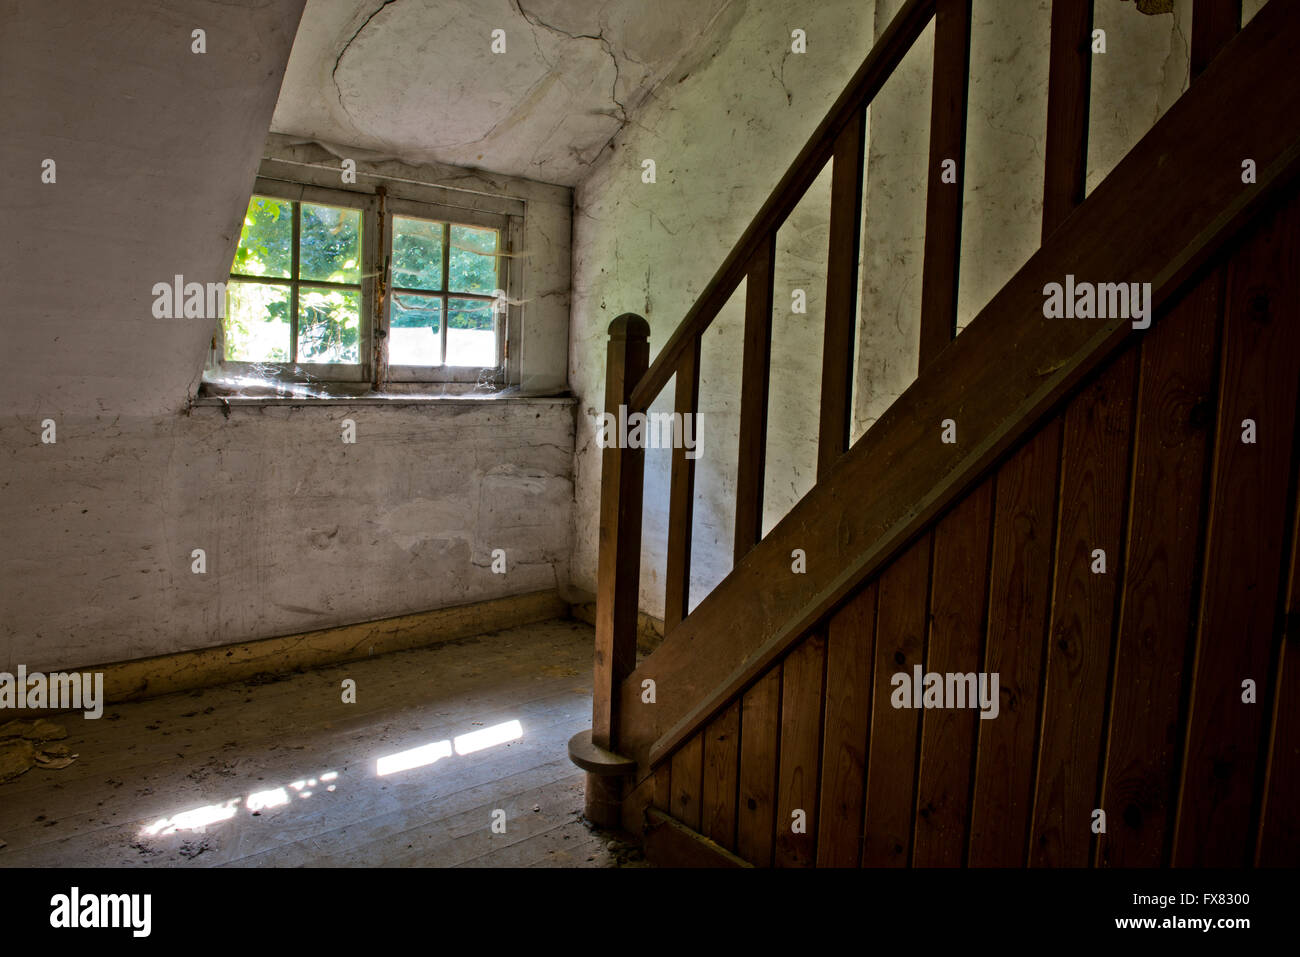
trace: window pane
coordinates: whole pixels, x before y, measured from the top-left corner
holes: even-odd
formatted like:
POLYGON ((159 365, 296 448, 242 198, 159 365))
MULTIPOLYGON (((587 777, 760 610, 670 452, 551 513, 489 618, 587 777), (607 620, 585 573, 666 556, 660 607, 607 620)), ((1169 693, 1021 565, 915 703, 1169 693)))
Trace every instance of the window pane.
POLYGON ((232 269, 233 273, 289 279, 292 260, 292 227, 293 205, 291 201, 254 196, 249 203, 232 269))
POLYGON ((342 283, 360 284, 361 238, 361 210, 322 205, 302 203, 301 210, 299 275, 301 279, 342 283))
POLYGON ((390 365, 432 366, 441 365, 441 302, 439 298, 405 294, 393 294, 388 341, 390 365))
POLYGON ((448 320, 447 365, 493 367, 497 365, 493 301, 457 299, 448 299, 448 320))
POLYGON ((299 294, 298 361, 302 362, 355 364, 359 362, 360 292, 351 290, 328 290, 301 288, 299 294))
POLYGON ((497 231, 456 225, 451 225, 450 234, 449 291, 473 292, 491 295, 498 286, 497 275, 497 231))
POLYGON ((227 286, 227 308, 224 323, 225 360, 248 362, 288 362, 291 341, 289 320, 290 290, 286 286, 230 281, 227 286))
POLYGON ((441 289, 442 274, 443 223, 393 216, 392 264, 392 283, 398 287, 436 291, 441 289))

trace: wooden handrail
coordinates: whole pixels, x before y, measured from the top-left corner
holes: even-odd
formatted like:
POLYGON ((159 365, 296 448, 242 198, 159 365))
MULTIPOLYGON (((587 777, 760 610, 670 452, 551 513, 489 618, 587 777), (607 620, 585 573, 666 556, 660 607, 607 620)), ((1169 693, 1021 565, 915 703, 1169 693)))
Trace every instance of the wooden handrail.
POLYGON ((645 411, 675 373, 686 353, 706 330, 748 271, 752 258, 774 234, 813 183, 832 154, 839 133, 871 102, 926 28, 934 14, 936 0, 907 0, 847 86, 722 264, 632 392, 630 410, 645 411))

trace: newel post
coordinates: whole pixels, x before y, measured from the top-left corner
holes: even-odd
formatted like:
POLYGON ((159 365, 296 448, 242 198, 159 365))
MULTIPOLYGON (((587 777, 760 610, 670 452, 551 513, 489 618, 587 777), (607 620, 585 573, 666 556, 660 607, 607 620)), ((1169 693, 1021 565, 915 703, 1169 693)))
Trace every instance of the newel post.
POLYGON ((622 448, 630 395, 647 370, 649 355, 649 326, 644 318, 628 312, 611 321, 607 355, 605 409, 619 424, 614 441, 602 453, 592 731, 579 733, 569 744, 570 757, 587 772, 585 810, 587 818, 601 827, 619 826, 624 776, 635 769, 635 762, 616 754, 621 732, 619 706, 621 684, 636 666, 644 456, 642 448, 622 448))

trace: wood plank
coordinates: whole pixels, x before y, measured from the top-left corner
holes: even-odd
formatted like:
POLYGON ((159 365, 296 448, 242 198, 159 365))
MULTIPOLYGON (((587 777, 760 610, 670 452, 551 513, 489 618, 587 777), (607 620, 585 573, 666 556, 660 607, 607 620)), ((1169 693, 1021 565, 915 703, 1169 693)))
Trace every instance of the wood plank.
POLYGON ((740 702, 736 701, 706 728, 704 735, 702 810, 702 832, 720 845, 733 850, 736 843, 736 810, 738 790, 740 725, 740 702))
POLYGON ((1268 4, 1211 67, 1216 82, 1196 84, 1173 105, 1077 212, 1072 229, 1055 233, 953 343, 839 462, 830 481, 815 486, 623 685, 624 700, 634 709, 643 677, 671 684, 676 693, 640 717, 624 738, 623 752, 651 764, 707 721, 825 617, 999 460, 1087 375, 1136 332, 1126 320, 1064 320, 1043 319, 1043 287, 1070 274, 1121 281, 1150 281, 1157 323, 1170 296, 1257 212, 1292 184, 1300 151, 1300 87, 1285 81, 1293 71, 1292 39, 1300 32, 1300 5, 1268 4), (1244 191, 1236 172, 1247 149, 1259 163, 1259 184, 1244 191), (819 548, 805 575, 788 575, 791 550, 819 548), (959 419, 959 443, 944 446, 934 440, 943 418, 959 419), (1150 169, 1172 163, 1181 175, 1151 179, 1150 169), (1275 81, 1270 97, 1255 96, 1259 84, 1275 81), (1206 125, 1206 114, 1222 120, 1206 125))
POLYGON ((831 158, 838 134, 861 112, 880 90, 930 22, 935 0, 907 0, 871 49, 863 63, 791 165, 659 354, 633 395, 632 408, 645 411, 673 375, 690 343, 701 336, 748 272, 750 260, 768 243, 831 158))
MULTIPOLYGON (((926 671, 966 674, 982 670, 993 509, 993 482, 987 479, 940 521, 934 532, 934 565, 930 615, 931 630, 926 657, 926 671)), ((913 857, 914 866, 962 866, 968 841, 970 793, 979 718, 977 709, 953 708, 923 713, 913 857)))
MULTIPOLYGON (((687 457, 685 444, 675 444, 672 454, 665 588, 664 630, 667 635, 689 612, 692 527, 696 459, 687 457)), ((699 396, 701 342, 697 338, 694 348, 686 351, 676 374, 674 410, 678 415, 694 417, 698 410, 699 396)))
POLYGON ((1242 0, 1194 0, 1192 20, 1192 36, 1190 56, 1191 77, 1195 79, 1200 76, 1227 43, 1241 29, 1242 11, 1242 0))
POLYGON ((817 806, 825 671, 826 636, 816 631, 788 655, 783 664, 781 723, 778 771, 775 853, 775 865, 786 867, 806 867, 815 864, 818 810, 817 806), (803 812, 802 831, 795 832, 797 812, 803 812))
POLYGON ((1121 605, 1119 616, 1100 807, 1107 812, 1107 832, 1098 837, 1095 860, 1099 866, 1152 867, 1164 864, 1181 752, 1181 696, 1187 673, 1184 664, 1194 627, 1192 610, 1199 565, 1205 475, 1214 416, 1223 268, 1216 268, 1203 278, 1141 342, 1140 381, 1135 420, 1134 464, 1121 605))
POLYGON ((694 830, 699 830, 701 821, 703 757, 703 740, 701 735, 696 735, 683 745, 671 759, 671 792, 670 813, 694 830))
MULTIPOLYGON (((621 782, 621 827, 628 834, 638 838, 644 828, 644 814, 647 808, 655 804, 657 777, 656 773, 652 772, 634 783, 630 778, 621 782)), ((670 762, 664 771, 665 783, 665 808, 670 800, 670 762)))
POLYGON ((817 474, 819 478, 825 475, 848 447, 850 434, 852 391, 855 362, 856 318, 858 295, 858 267, 861 239, 865 136, 865 113, 859 110, 836 138, 832 170, 826 300, 817 474))
POLYGON ((920 325, 919 368, 923 371, 956 335, 958 290, 963 203, 971 29, 971 0, 936 0, 933 83, 920 325), (943 183, 943 162, 955 161, 955 183, 943 183))
POLYGON ((857 867, 861 858, 867 743, 870 725, 876 606, 876 584, 871 582, 830 619, 827 640, 826 696, 816 864, 820 867, 857 867))
POLYGON ((1042 236, 1049 237, 1085 198, 1086 190, 1087 141, 1091 82, 1093 0, 1053 0, 1050 45, 1042 236))
MULTIPOLYGON (((78 863, 112 866, 168 862, 197 867, 280 853, 313 864, 330 855, 374 860, 359 850, 373 838, 475 808, 505 806, 499 801, 551 782, 582 777, 563 756, 564 741, 589 722, 588 674, 580 671, 590 660, 590 630, 555 621, 484 638, 369 659, 261 685, 240 684, 120 706, 100 721, 69 723, 68 744, 82 756, 68 769, 55 773, 34 772, 7 786, 0 807, 0 831, 9 842, 4 859, 18 853, 36 864, 78 863), (208 851, 190 862, 175 854, 190 832, 141 840, 141 826, 190 810, 283 786, 291 800, 253 817, 245 804, 234 817, 207 828, 208 851), (455 756, 429 767, 377 778, 374 759, 513 719, 522 722, 524 738, 465 757, 455 756), (308 799, 288 784, 318 776, 329 769, 340 772, 335 793, 320 789, 308 799), (360 692, 357 705, 340 705, 337 681, 345 675, 355 678, 360 692), (29 778, 34 789, 14 791, 29 778), (367 694, 364 689, 384 688, 384 695, 367 694)), ((582 806, 579 793, 560 819, 582 806)))
POLYGON ((734 557, 738 563, 762 537, 762 498, 766 452, 775 247, 775 232, 759 249, 750 264, 745 295, 745 315, 739 422, 739 449, 737 462, 734 557))
POLYGON ((1294 867, 1300 859, 1300 818, 1295 811, 1300 805, 1300 500, 1296 500, 1294 508, 1289 579, 1277 657, 1277 689, 1273 697, 1273 716, 1255 860, 1257 866, 1294 867))
POLYGON ((1118 588, 1123 576, 1124 527, 1131 469, 1130 457, 1137 369, 1137 349, 1126 350, 1069 404, 1064 417, 1060 499, 1041 731, 1029 862, 1035 866, 1086 866, 1092 857, 1092 812, 1096 807, 1118 588))
POLYGON ((644 848, 647 859, 659 866, 670 867, 703 867, 748 868, 749 864, 712 840, 672 817, 652 808, 647 815, 649 820, 645 836, 644 848))
POLYGON ((874 663, 872 717, 868 750, 862 866, 906 866, 912 843, 917 746, 922 709, 896 709, 891 702, 891 677, 901 671, 911 683, 914 666, 924 665, 928 610, 928 594, 931 566, 931 536, 927 534, 914 543, 882 574, 877 584, 878 605, 874 663))
POLYGON ((1058 415, 1020 449, 997 473, 996 484, 985 672, 999 675, 1000 701, 998 718, 980 720, 968 862, 973 866, 1024 866, 1034 781, 1035 740, 1038 733, 1043 651, 1051 583, 1062 422, 1058 415))
POLYGON ((758 867, 771 867, 773 850, 778 738, 779 734, 781 669, 779 663, 750 688, 742 697, 739 790, 737 812, 737 855, 758 867))
MULTIPOLYGON (((568 607, 553 589, 302 633, 126 661, 65 669, 69 671, 104 672, 104 703, 132 701, 173 693, 217 686, 266 674, 281 675, 332 664, 367 659, 377 654, 413 649, 564 616, 568 607)), ((29 715, 56 713, 31 709, 29 715)))
MULTIPOLYGON (((592 743, 617 753, 621 735, 622 703, 618 695, 621 684, 636 665, 644 449, 611 446, 602 451, 594 672, 592 743)), ((610 324, 607 350, 605 410, 619 418, 621 407, 626 406, 632 386, 644 372, 648 358, 649 325, 644 318, 628 313, 615 318, 610 324)), ((615 826, 616 821, 592 818, 604 826, 615 826)), ((593 804, 587 810, 604 818, 604 813, 593 804)))
POLYGON ((1263 688, 1267 688, 1290 501, 1289 488, 1300 365, 1300 204, 1294 196, 1256 230, 1229 264, 1224 320, 1224 343, 1217 439, 1194 675, 1173 856, 1174 866, 1245 866, 1253 856, 1257 771, 1265 748, 1263 688), (1254 679, 1262 699, 1253 705, 1242 703, 1242 681, 1254 679), (1257 444, 1242 442, 1242 423, 1247 417, 1257 422, 1257 444))
POLYGON ((656 768, 653 775, 654 779, 654 785, 652 805, 667 812, 671 810, 671 761, 663 763, 656 768))

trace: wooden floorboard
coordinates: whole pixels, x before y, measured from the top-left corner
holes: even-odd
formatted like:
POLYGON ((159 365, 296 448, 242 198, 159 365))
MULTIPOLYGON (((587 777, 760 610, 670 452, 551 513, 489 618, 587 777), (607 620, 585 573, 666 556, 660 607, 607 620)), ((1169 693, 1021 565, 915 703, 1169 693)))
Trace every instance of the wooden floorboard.
POLYGON ((247 682, 112 706, 99 721, 74 714, 57 716, 77 761, 63 771, 32 770, 0 789, 0 866, 181 866, 641 866, 636 854, 582 821, 583 775, 567 759, 567 740, 591 722, 592 628, 570 621, 551 621, 261 682, 247 682), (430 757, 444 741, 517 720, 522 734, 472 752, 443 754, 438 760, 379 776, 378 759, 428 746, 430 757), (341 703, 342 679, 357 681, 357 704, 341 703), (248 798, 264 793, 272 802, 256 813, 248 798), (491 831, 495 810, 504 811, 505 834, 491 831))

